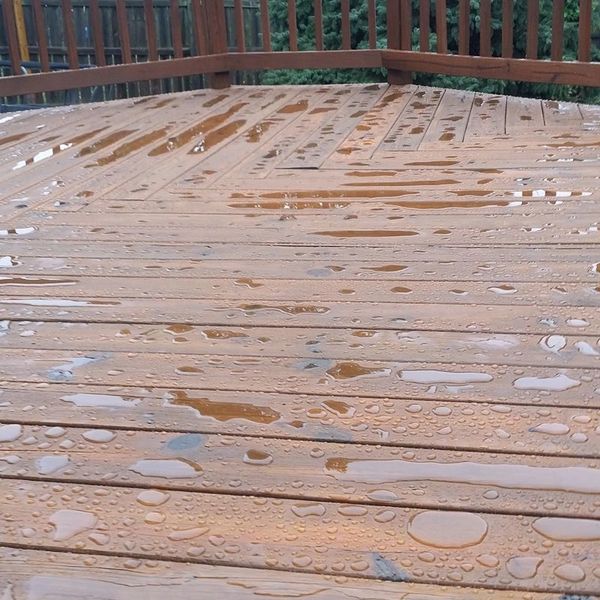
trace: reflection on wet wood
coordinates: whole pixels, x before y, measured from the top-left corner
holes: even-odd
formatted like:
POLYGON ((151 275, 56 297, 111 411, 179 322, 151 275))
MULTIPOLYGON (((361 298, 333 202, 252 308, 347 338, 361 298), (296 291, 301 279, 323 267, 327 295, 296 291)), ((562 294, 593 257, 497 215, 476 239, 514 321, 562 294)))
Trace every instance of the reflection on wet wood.
MULTIPOLYGON (((436 578, 450 582, 488 587, 509 578, 515 589, 558 587, 590 593, 594 588, 594 566, 600 558, 598 543, 600 532, 598 520, 407 508, 205 493, 195 494, 188 491, 38 482, 6 480, 2 483, 7 496, 3 509, 20 517, 17 523, 5 521, 0 527, 0 534, 4 543, 58 550, 70 549, 76 537, 78 550, 110 552, 136 559, 172 558, 233 567, 243 561, 248 567, 317 572, 332 575, 424 583, 432 581, 429 564, 435 563, 436 578), (519 555, 514 555, 514 540, 527 538, 528 544, 519 555), (460 564, 440 558, 459 554, 460 564), (110 510, 114 502, 121 510, 110 510), (589 560, 579 560, 584 553, 589 560)), ((202 466, 189 459, 150 459, 135 467, 145 473, 152 473, 169 481, 202 477, 202 466)))
MULTIPOLYGON (((600 491, 600 474, 592 460, 509 454, 503 454, 501 458, 478 452, 450 451, 408 447, 376 447, 327 442, 287 440, 193 433, 170 433, 92 428, 20 426, 4 425, 13 440, 4 444, 12 459, 3 461, 0 472, 4 477, 142 487, 163 487, 169 477, 168 488, 201 492, 282 497, 316 501, 330 501, 407 506, 535 515, 539 507, 556 517, 571 515, 568 506, 578 504, 578 517, 594 518, 596 497, 600 491), (45 441, 43 450, 31 450, 32 439, 45 441), (297 485, 298 473, 302 473, 302 486, 297 485)), ((172 394, 169 402, 174 406, 188 406, 204 417, 222 423, 237 420, 269 425, 281 419, 281 413, 273 408, 246 403, 222 402, 181 394, 172 394)), ((327 419, 331 413, 343 420, 355 416, 355 405, 330 397, 311 409, 308 419, 327 419)), ((450 424, 456 408, 440 405, 433 409, 431 416, 445 417, 450 424)), ((540 423, 530 429, 534 434, 558 430, 559 424, 540 423)), ((406 414, 422 413, 423 405, 415 403, 407 407, 406 414)), ((440 436, 451 434, 451 426, 430 428, 440 436)), ((67 395, 63 399, 81 403, 81 395, 67 395)), ((364 407, 374 415, 377 404, 364 407)), ((497 431, 495 438, 508 437, 497 431)))
POLYGON ((600 114, 594 107, 414 86, 375 85, 231 88, 0 117, 0 468, 4 518, 0 526, 0 597, 10 599, 94 595, 100 598, 224 597, 404 598, 546 600, 600 593, 598 506, 600 279, 597 254, 600 146, 600 114))
MULTIPOLYGON (((0 576, 5 586, 3 591, 11 593, 11 600, 26 600, 43 594, 49 597, 63 597, 68 594, 83 598, 92 593, 98 598, 114 600, 161 600, 167 595, 177 598, 240 600, 254 600, 258 597, 274 598, 289 597, 300 598, 307 597, 319 600, 335 600, 368 596, 371 600, 387 600, 400 594, 407 600, 421 600, 428 597, 437 600, 471 600, 484 597, 488 600, 522 600, 523 592, 485 590, 452 586, 446 587, 404 582, 390 582, 271 570, 229 567, 137 559, 97 554, 83 555, 27 550, 0 549, 0 576)), ((560 600, 557 593, 528 593, 529 600, 560 600)))
POLYGON ((18 425, 34 422, 50 426, 56 423, 83 427, 91 423, 98 428, 111 428, 239 435, 394 446, 406 445, 415 448, 457 449, 470 451, 484 448, 490 451, 580 457, 593 457, 596 450, 595 431, 599 424, 596 409, 552 406, 545 403, 530 406, 485 402, 397 399, 365 397, 208 390, 204 389, 159 389, 117 386, 69 386, 57 382, 49 388, 34 384, 6 383, 1 386, 6 423, 18 425), (250 417, 266 408, 268 417, 260 419, 250 417))

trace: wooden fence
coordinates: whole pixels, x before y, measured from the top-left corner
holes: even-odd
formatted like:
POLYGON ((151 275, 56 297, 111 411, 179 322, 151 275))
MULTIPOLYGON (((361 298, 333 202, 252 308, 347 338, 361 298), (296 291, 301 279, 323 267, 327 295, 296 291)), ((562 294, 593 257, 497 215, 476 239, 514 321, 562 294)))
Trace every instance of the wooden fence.
MULTIPOLYGON (((9 0, 13 3, 15 17, 21 73, 49 72, 71 69, 77 60, 78 69, 152 60, 168 60, 178 56, 192 56, 206 50, 198 47, 194 33, 194 15, 192 1, 179 0, 175 16, 173 5, 167 0, 126 0, 124 7, 113 0, 101 0, 96 3, 83 0, 71 0, 72 27, 65 17, 63 0, 24 0, 17 9, 13 0, 9 0), (119 36, 123 18, 127 21, 127 34, 122 45, 119 36), (76 57, 68 43, 75 37, 76 57), (172 28, 179 25, 179 33, 172 28), (18 9, 21 13, 17 19, 18 9)), ((194 89, 205 86, 205 78, 201 74, 184 77, 177 77, 107 86, 96 86, 38 96, 34 100, 41 103, 72 102, 86 100, 110 99, 147 94, 194 89)), ((243 8, 246 39, 253 50, 261 49, 260 17, 258 0, 245 0, 243 8)), ((10 75, 16 66, 10 47, 10 40, 6 34, 7 22, 6 16, 0 20, 0 76, 10 75)), ((227 34, 233 50, 235 37, 232 1, 224 6, 228 29, 227 34)), ((6 2, 1 0, 0 10, 4 11, 6 2)))
POLYGON ((332 5, 324 0, 288 0, 286 16, 269 14, 269 0, 186 0, 26 0, 21 18, 15 9, 20 0, 1 0, 3 27, 0 37, 12 75, 0 78, 0 97, 152 80, 208 76, 208 84, 216 88, 230 85, 232 73, 274 69, 325 68, 387 68, 390 82, 408 82, 415 71, 539 82, 600 86, 600 63, 592 59, 592 0, 579 0, 577 60, 564 60, 565 0, 552 0, 552 41, 548 56, 543 56, 539 46, 540 0, 517 0, 527 4, 527 42, 524 56, 515 56, 513 40, 515 23, 514 0, 481 0, 475 16, 469 0, 351 0, 341 0, 334 7, 334 27, 339 28, 339 47, 327 47, 325 24, 331 22, 332 5), (492 17, 501 14, 501 50, 492 56, 492 17), (351 23, 360 8, 366 15, 361 45, 354 38, 351 23), (449 46, 448 22, 457 23, 458 44, 449 46), (23 74, 33 59, 40 72, 23 74), (310 23, 310 42, 306 43, 306 22, 310 23), (25 21, 25 34, 19 32, 19 20, 25 21))

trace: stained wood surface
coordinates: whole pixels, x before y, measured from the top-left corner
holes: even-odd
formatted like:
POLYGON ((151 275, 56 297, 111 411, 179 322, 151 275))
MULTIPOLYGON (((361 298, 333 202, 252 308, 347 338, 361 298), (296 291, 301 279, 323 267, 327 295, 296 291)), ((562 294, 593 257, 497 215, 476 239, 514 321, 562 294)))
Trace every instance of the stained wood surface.
MULTIPOLYGON (((93 589, 95 597, 108 600, 124 600, 143 598, 150 600, 161 600, 166 594, 210 600, 216 597, 228 600, 254 600, 258 597, 308 597, 320 600, 337 600, 344 597, 354 598, 366 595, 373 600, 387 600, 400 594, 407 600, 421 600, 425 598, 439 600, 472 600, 483 597, 490 600, 521 600, 523 592, 497 591, 452 586, 445 587, 405 582, 401 583, 326 576, 306 573, 270 571, 259 569, 242 568, 135 559, 97 554, 83 555, 30 550, 2 549, 0 569, 4 587, 0 590, 14 600, 26 600, 38 593, 51 597, 64 597, 68 594, 84 597, 93 589), (146 584, 139 587, 139 581, 146 584)), ((560 600, 559 594, 551 593, 527 593, 530 600, 560 600)))
POLYGON ((8 116, 0 118, 0 468, 4 518, 0 527, 0 596, 14 599, 93 594, 97 597, 251 597, 509 599, 546 600, 600 594, 598 562, 600 291, 598 244, 600 113, 595 107, 415 86, 376 85, 234 88, 8 116))
POLYGON ((537 406, 517 406, 513 404, 473 403, 455 400, 451 403, 433 400, 388 399, 352 396, 344 397, 255 392, 227 392, 211 390, 166 390, 108 385, 74 387, 57 382, 51 389, 39 385, 7 382, 2 385, 4 412, 14 424, 33 422, 50 426, 57 422, 72 426, 84 427, 92 421, 97 428, 225 434, 338 442, 352 442, 374 445, 473 451, 488 447, 496 452, 508 451, 514 454, 555 455, 590 458, 594 456, 594 431, 597 426, 597 411, 588 408, 554 407, 545 402, 537 406), (558 435, 552 427, 547 431, 539 426, 547 422, 567 424, 558 435), (457 421, 450 415, 461 415, 457 421))

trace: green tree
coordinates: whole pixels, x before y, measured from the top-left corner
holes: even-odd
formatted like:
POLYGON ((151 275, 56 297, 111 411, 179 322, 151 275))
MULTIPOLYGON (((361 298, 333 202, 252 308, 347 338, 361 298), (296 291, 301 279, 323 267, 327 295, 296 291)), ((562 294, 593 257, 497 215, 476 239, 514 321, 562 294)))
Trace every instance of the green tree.
MULTIPOLYGON (((420 84, 516 95, 591 102, 600 102, 600 92, 597 88, 494 80, 423 73, 416 73, 415 82, 420 84)), ((381 69, 356 70, 321 70, 273 71, 263 74, 262 82, 266 84, 337 83, 379 81, 385 81, 385 71, 381 69)), ((341 0, 322 0, 323 14, 324 44, 326 49, 338 49, 341 45, 341 0)), ((289 36, 287 0, 269 0, 272 31, 272 45, 274 50, 287 50, 289 46, 289 36)), ((314 0, 297 0, 298 45, 300 50, 315 49, 314 0)), ((577 56, 578 36, 579 0, 565 0, 564 60, 575 60, 577 56)), ((351 39, 353 48, 368 48, 367 0, 350 0, 351 39)), ((552 40, 552 0, 540 0, 540 14, 538 48, 538 56, 545 59, 550 56, 552 40)), ((514 2, 514 32, 513 45, 515 57, 524 57, 526 52, 527 28, 527 3, 520 0, 514 2)), ((456 52, 458 45, 458 0, 447 0, 448 45, 450 52, 456 52)), ((492 4, 492 51, 497 57, 501 54, 502 20, 502 2, 494 0, 492 4)), ((476 56, 479 52, 480 0, 470 0, 470 52, 476 56)), ((377 47, 387 47, 386 0, 377 0, 377 47)), ((419 30, 417 2, 413 0, 413 48, 418 50, 419 30)), ((592 31, 600 33, 600 0, 593 0, 593 16, 592 31)), ((430 45, 433 50, 436 46, 435 23, 435 2, 431 2, 430 45)), ((600 48, 597 41, 593 49, 593 60, 600 61, 600 48)))

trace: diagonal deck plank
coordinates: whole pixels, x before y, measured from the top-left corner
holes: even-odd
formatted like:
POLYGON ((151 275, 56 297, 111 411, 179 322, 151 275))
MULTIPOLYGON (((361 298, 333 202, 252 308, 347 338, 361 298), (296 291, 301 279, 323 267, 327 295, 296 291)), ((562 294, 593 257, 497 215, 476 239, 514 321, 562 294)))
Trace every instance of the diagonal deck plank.
POLYGON ((596 107, 422 87, 380 86, 241 87, 30 113, 0 118, 0 478, 4 518, 0 526, 0 597, 12 600, 96 593, 105 598, 184 596, 246 599, 255 597, 500 599, 555 600, 600 594, 598 506, 600 312, 599 223, 600 114, 596 107))
POLYGON ((460 398, 465 401, 528 404, 542 397, 549 405, 600 408, 593 368, 524 367, 501 364, 462 364, 421 361, 406 363, 384 360, 363 360, 359 362, 308 356, 301 358, 246 356, 179 354, 157 353, 148 355, 132 352, 127 353, 86 351, 4 349, 0 376, 4 381, 33 383, 68 382, 74 386, 81 383, 102 385, 109 381, 115 385, 138 386, 144 381, 155 388, 174 389, 182 381, 189 387, 236 391, 242 389, 253 391, 344 395, 383 396, 391 398, 428 398, 447 401, 460 398))
POLYGON ((503 453, 592 458, 596 455, 594 430, 598 427, 598 411, 594 409, 550 406, 545 399, 535 405, 524 405, 464 402, 454 399, 451 403, 429 399, 393 399, 367 397, 222 391, 182 388, 167 390, 147 388, 81 384, 75 387, 58 383, 49 388, 41 384, 6 383, 1 387, 5 418, 10 425, 29 425, 92 427, 119 430, 225 434, 235 436, 351 443, 380 446, 473 451, 487 448, 503 453), (539 427, 546 423, 563 424, 567 427, 539 427))
MULTIPOLYGON (((0 302, 7 298, 32 297, 38 299, 58 297, 79 298, 89 296, 102 297, 116 303, 120 297, 143 298, 158 294, 165 299, 190 299, 242 300, 249 304, 265 301, 270 302, 327 302, 346 301, 354 303, 372 302, 397 304, 405 300, 416 303, 427 303, 468 305, 474 303, 482 305, 536 305, 549 311, 549 307, 568 306, 576 308, 600 306, 600 291, 596 283, 534 282, 507 283, 501 279, 491 282, 456 280, 434 282, 405 280, 401 282, 387 281, 376 287, 369 281, 345 281, 339 282, 312 278, 309 290, 305 280, 289 279, 252 279, 241 273, 234 279, 189 279, 182 282, 172 278, 137 277, 135 289, 123 277, 95 277, 9 276, 0 276, 0 302)), ((572 326, 587 327, 587 322, 572 326)))
POLYGON ((495 305, 452 304, 441 302, 416 303, 405 301, 398 303, 383 303, 374 301, 354 302, 339 300, 328 302, 310 300, 304 301, 197 299, 161 299, 160 312, 153 316, 152 309, 156 307, 153 299, 121 296, 119 300, 86 296, 72 299, 66 294, 59 297, 0 297, 0 318, 8 320, 19 320, 66 321, 81 323, 136 323, 152 325, 159 319, 172 324, 187 324, 193 326, 259 326, 297 328, 310 327, 324 327, 342 329, 351 327, 387 330, 438 331, 475 331, 479 333, 536 334, 542 337, 553 334, 570 335, 583 331, 587 335, 600 335, 600 320, 597 308, 553 306, 541 309, 536 306, 519 305, 518 315, 511 304, 495 305))
POLYGON ((395 253, 391 251, 388 262, 379 257, 375 260, 366 257, 361 262, 351 257, 337 256, 283 261, 287 268, 283 274, 278 264, 272 262, 276 252, 262 259, 257 256, 251 266, 239 259, 210 259, 154 257, 143 260, 110 256, 108 252, 104 258, 61 258, 56 252, 51 256, 25 256, 23 246, 19 246, 19 258, 8 254, 3 257, 2 275, 35 276, 41 268, 47 270, 48 275, 144 277, 151 273, 157 276, 182 279, 219 277, 230 278, 238 277, 242 273, 249 278, 288 279, 368 280, 387 281, 451 281, 457 279, 495 282, 499 280, 511 282, 553 281, 560 282, 598 282, 598 264, 585 256, 578 256, 579 260, 567 260, 556 262, 541 260, 531 264, 501 262, 496 260, 485 260, 483 255, 480 261, 458 260, 448 261, 441 251, 438 260, 421 261, 418 254, 404 253, 400 264, 395 253), (332 258, 342 259, 332 264, 332 258))
MULTIPOLYGON (((6 445, 11 457, 3 462, 0 478, 21 479, 146 488, 176 489, 193 492, 264 496, 319 502, 339 502, 370 505, 477 511, 498 514, 534 515, 545 514, 555 517, 595 518, 595 499, 600 490, 600 476, 592 459, 540 456, 504 453, 500 459, 487 453, 439 450, 432 461, 431 449, 399 446, 379 448, 343 443, 237 437, 233 441, 229 435, 163 433, 99 428, 51 427, 41 433, 39 426, 22 426, 20 438, 6 445), (159 461, 169 461, 163 467, 182 470, 177 476, 167 479, 159 461), (43 449, 32 449, 31 439, 45 439, 43 449), (297 485, 298 473, 302 473, 302 486, 297 485), (186 465, 194 468, 186 473, 186 465)), ((323 403, 321 411, 343 413, 349 409, 345 404, 330 400, 323 403)), ((436 411, 443 416, 450 409, 440 406, 436 411)))
POLYGON ((445 90, 428 88, 420 88, 414 94, 409 105, 411 111, 403 110, 397 119, 377 148, 375 155, 387 152, 416 150, 422 141, 445 94, 445 90))
POLYGON ((68 322, 28 323, 7 322, 0 338, 0 348, 27 348, 43 350, 60 349, 83 351, 89 350, 89 339, 95 339, 95 349, 104 352, 142 351, 150 357, 154 353, 189 354, 221 354, 227 356, 254 356, 300 358, 311 356, 340 360, 359 361, 366 355, 375 360, 392 360, 400 362, 420 361, 424 354, 433 362, 464 364, 497 364, 581 368, 593 368, 600 365, 600 347, 595 336, 578 335, 562 336, 556 334, 547 336, 498 334, 486 335, 458 332, 428 332, 367 329, 344 329, 312 328, 292 329, 273 337, 274 331, 268 327, 213 327, 197 328, 157 323, 154 328, 126 323, 104 324, 77 324, 68 322))
MULTIPOLYGON (((305 572, 319 571, 331 575, 359 575, 368 578, 425 583, 457 583, 491 587, 510 577, 515 588, 527 590, 533 585, 547 591, 556 586, 588 592, 595 589, 592 583, 578 585, 573 579, 593 581, 591 570, 597 562, 599 547, 592 543, 598 523, 590 520, 448 511, 435 511, 320 502, 308 502, 261 497, 202 494, 172 490, 155 494, 148 500, 139 489, 123 487, 108 489, 106 495, 95 486, 60 484, 62 494, 48 504, 49 485, 41 482, 5 480, 4 484, 8 497, 4 509, 28 517, 26 527, 6 522, 0 525, 0 538, 5 543, 52 550, 69 549, 73 537, 78 536, 81 550, 101 549, 134 558, 157 559, 173 558, 227 566, 238 566, 242 562, 250 567, 305 572), (462 569, 452 561, 441 563, 434 572, 420 568, 431 558, 459 547, 463 562, 475 568, 462 569), (530 540, 531 553, 546 548, 543 558, 525 554, 515 561, 511 541, 525 536, 530 540), (128 518, 110 511, 113 498, 119 502, 128 518), (485 565, 488 554, 494 558, 494 569, 485 565), (581 555, 588 555, 589 565, 579 563, 581 555), (554 540, 553 546, 543 545, 547 539, 554 540), (528 577, 516 578, 511 573, 524 574, 528 577), (111 534, 117 528, 123 533, 119 536, 111 534)), ((167 478, 197 470, 193 462, 178 461, 183 466, 171 471, 167 478)), ((147 467, 164 473, 165 464, 147 467)))
POLYGON ((359 124, 361 119, 380 98, 385 91, 387 87, 374 85, 364 87, 354 92, 344 104, 303 144, 296 148, 292 154, 280 164, 280 167, 287 168, 316 169, 321 165, 351 131, 359 124))
MULTIPOLYGON (((258 597, 279 598, 286 596, 296 598, 309 597, 318 600, 367 597, 372 600, 387 600, 400 594, 403 600, 474 600, 481 597, 482 589, 462 587, 390 582, 298 573, 196 564, 192 565, 165 561, 145 561, 130 558, 91 554, 82 563, 81 556, 75 554, 1 548, 0 575, 7 583, 0 590, 14 600, 29 600, 32 593, 43 593, 50 597, 64 597, 68 594, 84 597, 92 591, 99 597, 120 600, 162 600, 166 595, 209 600, 217 597, 226 600, 254 600, 258 597), (139 586, 141 580, 147 585, 139 586)), ((522 600, 523 592, 485 590, 486 600, 522 600)), ((528 600, 561 600, 558 593, 527 593, 528 600)))

